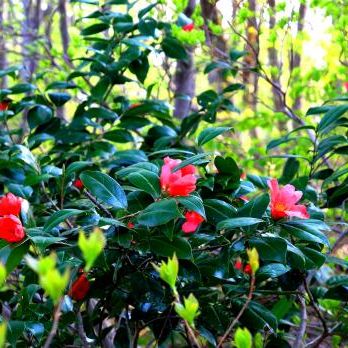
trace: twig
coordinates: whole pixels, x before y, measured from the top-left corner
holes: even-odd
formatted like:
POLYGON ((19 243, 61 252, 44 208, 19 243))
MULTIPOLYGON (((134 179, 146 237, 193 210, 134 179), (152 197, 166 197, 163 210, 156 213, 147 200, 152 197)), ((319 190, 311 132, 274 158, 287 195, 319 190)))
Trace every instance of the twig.
POLYGON ((252 298, 255 286, 255 276, 254 273, 251 277, 250 286, 248 296, 246 301, 241 309, 224 334, 219 343, 217 347, 218 348, 220 348, 231 332, 236 324, 247 308, 252 298))
POLYGON ((336 323, 332 328, 328 330, 327 334, 325 336, 321 335, 313 340, 307 344, 307 347, 311 347, 314 348, 319 347, 322 342, 329 336, 333 335, 334 331, 342 324, 340 323, 336 323))
POLYGON ((108 216, 108 217, 113 218, 113 216, 110 211, 106 209, 103 205, 100 204, 94 196, 90 194, 90 192, 85 189, 83 191, 86 197, 91 200, 91 202, 95 205, 108 216))
MULTIPOLYGON (((296 339, 293 346, 295 348, 302 348, 304 345, 304 336, 306 332, 307 322, 307 313, 305 300, 303 296, 298 296, 299 301, 301 310, 300 315, 300 320, 301 320, 298 332, 297 333, 296 339)), ((303 294, 304 290, 303 285, 301 291, 303 294)))
MULTIPOLYGON (((306 292, 307 293, 309 297, 310 303, 317 314, 318 317, 321 322, 323 327, 323 331, 321 335, 318 340, 319 340, 319 342, 323 341, 328 335, 329 332, 325 319, 322 314, 316 303, 312 294, 309 288, 306 278, 304 278, 304 285, 306 292)), ((313 346, 316 347, 317 345, 313 346)))
POLYGON ((80 308, 77 313, 77 327, 78 331, 82 344, 83 348, 89 348, 89 344, 88 344, 86 332, 85 332, 83 324, 83 319, 80 310, 80 308))
POLYGON ((53 323, 51 329, 43 347, 44 348, 50 348, 53 340, 57 333, 59 322, 61 315, 61 307, 63 299, 61 299, 55 308, 53 315, 53 323))
MULTIPOLYGON (((46 191, 45 186, 43 182, 41 182, 41 186, 44 194, 47 200, 49 201, 56 211, 60 211, 59 207, 56 204, 49 196, 46 191)), ((65 221, 69 228, 71 229, 75 228, 74 227, 71 222, 67 219, 65 221)))

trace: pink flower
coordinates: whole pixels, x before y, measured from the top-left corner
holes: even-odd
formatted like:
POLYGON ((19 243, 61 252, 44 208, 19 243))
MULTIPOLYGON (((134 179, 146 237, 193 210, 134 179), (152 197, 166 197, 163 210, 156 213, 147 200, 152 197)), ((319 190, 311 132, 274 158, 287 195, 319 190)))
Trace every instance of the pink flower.
POLYGON ((190 23, 185 25, 181 28, 185 31, 190 32, 194 29, 194 23, 190 23))
POLYGON ((195 174, 196 170, 193 165, 189 165, 182 168, 174 172, 172 172, 175 167, 181 163, 181 160, 176 160, 169 157, 164 157, 164 164, 161 171, 160 180, 161 189, 165 192, 170 196, 187 196, 191 193, 196 189, 196 178, 195 174))
POLYGON ((193 211, 190 211, 185 213, 185 218, 186 220, 182 226, 182 231, 186 233, 191 233, 196 231, 196 230, 199 226, 204 220, 204 218, 199 214, 193 211))
POLYGON ((270 189, 271 201, 271 215, 274 220, 278 220, 285 217, 296 217, 306 219, 310 217, 305 206, 297 204, 300 200, 302 196, 302 191, 295 191, 295 186, 288 184, 283 187, 284 188, 279 188, 277 179, 272 179, 268 181, 268 185, 270 189))
POLYGON ((0 217, 0 239, 3 239, 10 243, 13 243, 21 241, 25 236, 24 228, 23 227, 21 222, 16 215, 7 215, 5 216, 0 217))
POLYGON ((22 202, 22 198, 18 197, 11 193, 7 193, 6 195, 0 198, 0 216, 8 215, 12 215, 19 216, 21 209, 22 202))
POLYGON ((344 82, 343 84, 346 91, 347 93, 348 91, 348 82, 344 82))

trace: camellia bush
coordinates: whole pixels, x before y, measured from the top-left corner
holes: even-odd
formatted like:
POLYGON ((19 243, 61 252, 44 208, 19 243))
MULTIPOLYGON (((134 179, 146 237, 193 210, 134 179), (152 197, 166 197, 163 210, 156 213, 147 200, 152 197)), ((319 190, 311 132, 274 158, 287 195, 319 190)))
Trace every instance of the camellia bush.
MULTIPOLYGON (((229 97, 243 87, 234 83, 220 92, 209 90, 197 96, 198 109, 181 122, 173 118, 169 103, 155 98, 149 86, 143 99, 130 100, 125 92, 133 82, 142 84, 147 76, 150 54, 158 54, 170 59, 186 59, 185 45, 173 34, 171 26, 149 16, 152 5, 141 10, 136 18, 105 8, 92 13, 86 18, 94 22, 81 31, 91 47, 76 71, 71 71, 66 81, 54 81, 43 89, 18 81, 1 93, 0 170, 0 273, 2 310, 0 332, 1 345, 15 347, 231 347, 318 347, 326 341, 333 346, 344 344, 348 326, 346 261, 329 255, 331 245, 328 237, 335 212, 345 217, 348 192, 347 166, 342 158, 347 152, 347 138, 342 131, 347 125, 348 98, 341 98, 307 111, 309 123, 268 144, 269 155, 286 159, 283 174, 277 178, 247 173, 238 166, 239 159, 234 156, 206 151, 209 144, 232 129, 215 124, 217 113, 236 110, 229 97), (280 153, 281 145, 299 141, 307 148, 307 156, 280 153), (15 122, 18 115, 27 117, 28 128, 15 122), (70 113, 67 121, 58 116, 63 105, 70 113), (82 103, 74 104, 73 92, 84 96, 82 103), (107 30, 113 33, 107 38, 96 35, 107 30), (317 325, 313 328, 308 320, 309 315, 317 325)), ((235 61, 243 55, 231 51, 229 65, 235 70, 235 61)), ((16 79, 17 68, 10 68, 0 72, 16 79)))

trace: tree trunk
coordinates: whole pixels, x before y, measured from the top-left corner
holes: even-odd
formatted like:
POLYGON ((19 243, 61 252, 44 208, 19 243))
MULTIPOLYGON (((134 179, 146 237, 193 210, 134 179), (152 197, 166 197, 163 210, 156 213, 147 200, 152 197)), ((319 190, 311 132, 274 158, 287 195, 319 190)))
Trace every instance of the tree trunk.
MULTIPOLYGON (((5 42, 5 38, 4 34, 0 35, 0 70, 6 69, 7 65, 6 46, 5 42)), ((4 0, 0 0, 0 33, 5 33, 4 26, 4 11, 5 7, 4 0)), ((6 87, 7 85, 7 77, 6 75, 1 79, 0 80, 0 88, 2 89, 6 87)))
MULTIPOLYGON (((188 47, 187 50, 187 59, 178 61, 177 64, 174 78, 175 90, 174 116, 180 119, 187 117, 189 115, 191 106, 192 100, 195 94, 195 81, 194 52, 194 48, 188 47)), ((192 14, 196 5, 196 0, 190 0, 184 12, 186 16, 190 17, 192 14)))
MULTIPOLYGON (((276 67, 280 70, 280 64, 279 64, 277 51, 274 45, 271 47, 269 47, 268 51, 268 55, 269 63, 271 67, 276 67)), ((269 23, 269 27, 270 31, 273 31, 275 27, 276 22, 275 15, 275 0, 268 0, 268 3, 271 10, 270 14, 269 23)), ((281 111, 282 107, 282 104, 281 99, 278 92, 277 92, 276 88, 272 87, 272 92, 273 98, 274 108, 277 112, 281 111)), ((271 78, 272 76, 272 81, 278 85, 280 85, 280 81, 279 77, 281 72, 275 73, 274 74, 272 70, 271 78)))
POLYGON ((66 0, 58 0, 58 8, 60 17, 59 21, 59 25, 61 34, 62 43, 63 51, 63 55, 64 61, 66 61, 69 65, 70 61, 68 54, 69 43, 70 41, 68 30, 67 16, 66 7, 66 0))
MULTIPOLYGON (((297 26, 297 35, 301 34, 303 30, 304 26, 304 21, 306 13, 306 2, 302 1, 299 8, 299 14, 297 26)), ((301 54, 300 50, 295 52, 291 51, 290 65, 290 69, 291 71, 296 68, 299 68, 301 64, 301 54)), ((300 110, 302 105, 301 96, 297 96, 294 102, 293 107, 294 111, 296 111, 300 110)))
POLYGON ((21 77, 25 80, 30 81, 37 67, 38 59, 37 55, 29 51, 28 47, 32 46, 37 38, 39 28, 41 21, 41 0, 36 0, 35 4, 30 0, 22 0, 24 12, 24 20, 22 24, 22 35, 23 39, 22 44, 23 58, 23 62, 24 70, 21 77))
MULTIPOLYGON (((247 54, 244 59, 244 63, 251 68, 256 67, 257 63, 257 57, 259 53, 259 40, 258 27, 256 17, 256 0, 249 0, 249 8, 253 13, 253 15, 248 17, 246 30, 246 34, 247 40, 249 44, 246 47, 247 54)), ((242 76, 243 78, 243 82, 246 87, 245 92, 243 98, 244 103, 252 109, 255 114, 257 113, 258 82, 258 74, 253 72, 249 69, 245 69, 242 76)), ((256 128, 251 130, 251 136, 256 139, 258 136, 256 128)))
MULTIPOLYGON (((221 21, 216 7, 216 1, 206 0, 201 0, 200 2, 202 11, 202 15, 204 19, 206 30, 206 40, 208 45, 211 49, 213 57, 218 59, 224 58, 229 55, 226 54, 227 49, 227 45, 223 35, 216 35, 210 32, 208 26, 208 22, 211 21, 217 25, 221 25, 221 21)), ((218 90, 222 91, 222 83, 224 78, 220 71, 216 69, 209 73, 208 77, 210 83, 216 83, 218 90)))

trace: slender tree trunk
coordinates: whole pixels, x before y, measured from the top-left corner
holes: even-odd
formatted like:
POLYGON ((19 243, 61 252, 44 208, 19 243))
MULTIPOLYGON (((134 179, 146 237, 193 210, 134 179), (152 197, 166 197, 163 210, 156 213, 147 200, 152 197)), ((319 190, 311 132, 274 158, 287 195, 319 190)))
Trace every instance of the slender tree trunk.
POLYGON ((70 63, 70 60, 68 54, 69 43, 70 41, 68 30, 68 25, 66 7, 66 0, 58 0, 58 8, 60 17, 59 24, 61 35, 62 44, 63 52, 63 57, 66 62, 70 63))
MULTIPOLYGON (((244 59, 244 63, 251 68, 256 67, 257 61, 257 57, 255 57, 255 52, 257 56, 259 53, 259 38, 258 27, 256 17, 256 0, 249 0, 249 8, 253 13, 253 15, 248 17, 246 31, 246 35, 248 42, 253 48, 253 49, 247 44, 246 49, 248 52, 244 59)), ((258 74, 255 73, 246 68, 243 73, 243 82, 246 87, 243 99, 245 104, 251 108, 256 115, 257 111, 258 84, 258 74)), ((258 136, 256 128, 251 130, 251 137, 257 138, 258 136)))
MULTIPOLYGON (((268 57, 270 66, 278 68, 277 70, 280 69, 280 64, 279 64, 277 51, 274 45, 274 43, 268 50, 268 57)), ((270 14, 269 23, 269 27, 270 31, 273 31, 275 27, 276 22, 275 15, 275 0, 268 0, 268 3, 271 11, 270 14)), ((282 110, 282 105, 280 97, 277 91, 273 86, 272 89, 272 93, 273 97, 274 107, 277 112, 282 110)), ((272 77, 273 82, 277 84, 278 85, 280 85, 280 81, 279 77, 280 75, 280 71, 276 72, 278 73, 272 73, 271 77, 272 77)))
MULTIPOLYGON (((177 64, 174 78, 175 90, 174 115, 176 117, 182 119, 188 116, 190 111, 192 100, 195 94, 195 78, 194 55, 194 49, 188 46, 187 51, 187 59, 178 61, 177 64)), ((196 0, 189 0, 188 4, 184 12, 186 16, 190 17, 192 14, 196 5, 196 0)))
MULTIPOLYGON (((304 21, 306 13, 306 4, 303 0, 300 4, 299 10, 299 14, 297 26, 297 35, 299 35, 302 33, 304 26, 304 21)), ((294 51, 296 52, 291 51, 290 67, 291 71, 296 68, 299 68, 301 64, 301 51, 294 51)), ((301 96, 297 96, 294 102, 293 108, 295 112, 301 109, 302 103, 301 96)))
POLYGON ((36 70, 38 62, 37 55, 29 50, 27 49, 34 44, 37 37, 41 21, 41 0, 36 0, 35 4, 32 0, 22 0, 23 7, 24 11, 24 20, 22 23, 22 34, 23 40, 22 44, 23 56, 23 62, 24 70, 21 76, 26 80, 31 80, 32 76, 36 70))
MULTIPOLYGON (((281 65, 278 59, 278 53, 276 49, 274 43, 268 50, 268 58, 270 66, 278 68, 275 74, 272 70, 271 75, 272 81, 280 87, 280 83, 281 65)), ((272 85, 272 91, 273 105, 276 112, 280 112, 283 108, 282 101, 280 96, 276 88, 272 85)), ((275 13, 275 0, 268 0, 268 4, 270 8, 269 27, 270 31, 274 30, 276 22, 275 13)), ((287 121, 280 120, 278 123, 278 127, 280 131, 285 130, 287 121)))
MULTIPOLYGON (((223 35, 216 35, 210 32, 208 26, 208 22, 211 21, 217 25, 221 25, 221 21, 216 6, 216 1, 212 0, 201 0, 200 2, 202 11, 202 15, 204 19, 206 30, 206 37, 207 43, 210 47, 212 52, 212 58, 226 58, 227 45, 223 35)), ((222 85, 224 78, 220 71, 216 70, 216 69, 209 73, 209 83, 216 83, 218 90, 222 90, 222 85)))
MULTIPOLYGON (((4 11, 5 7, 4 0, 0 0, 0 51, 0 70, 6 69, 7 65, 6 46, 4 32, 5 34, 4 25, 4 11)), ((4 89, 7 85, 7 78, 5 75, 0 81, 0 88, 4 89)))
MULTIPOLYGON (((70 39, 68 29, 68 24, 66 6, 66 0, 58 0, 59 20, 59 25, 61 34, 61 38, 63 51, 63 58, 66 64, 70 67, 72 66, 68 52, 69 45, 70 39)), ((60 119, 65 120, 65 110, 64 106, 57 108, 57 115, 60 119)))

